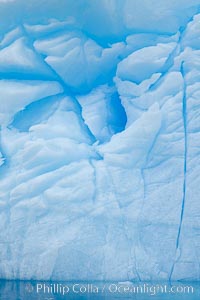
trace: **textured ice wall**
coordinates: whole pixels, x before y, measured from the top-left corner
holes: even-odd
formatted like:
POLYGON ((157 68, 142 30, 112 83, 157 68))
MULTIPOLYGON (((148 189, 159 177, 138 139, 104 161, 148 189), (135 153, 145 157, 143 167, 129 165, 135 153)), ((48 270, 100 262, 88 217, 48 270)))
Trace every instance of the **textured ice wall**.
POLYGON ((151 280, 200 280, 200 70, 200 1, 189 0, 104 0, 16 1, 0 1, 1 38, 0 49, 0 193, 0 278, 76 280, 151 280))

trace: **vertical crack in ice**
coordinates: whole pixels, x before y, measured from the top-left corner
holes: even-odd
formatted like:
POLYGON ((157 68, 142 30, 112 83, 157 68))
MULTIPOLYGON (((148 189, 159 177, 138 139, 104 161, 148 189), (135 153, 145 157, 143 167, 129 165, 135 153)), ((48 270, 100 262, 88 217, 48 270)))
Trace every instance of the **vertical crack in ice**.
POLYGON ((185 61, 182 61, 181 66, 180 72, 181 72, 183 80, 183 92, 182 111, 183 124, 184 136, 184 164, 183 168, 184 172, 183 177, 183 194, 181 208, 180 219, 179 224, 176 241, 176 249, 175 260, 173 263, 170 274, 169 279, 171 281, 174 270, 175 265, 178 260, 179 260, 181 253, 181 251, 178 256, 177 258, 177 254, 180 247, 180 238, 182 230, 183 220, 185 209, 186 192, 187 176, 187 162, 188 146, 187 127, 187 87, 185 79, 184 62, 185 61))
POLYGON ((178 249, 179 248, 181 231, 182 229, 183 220, 185 205, 186 193, 186 189, 187 171, 187 154, 188 150, 187 148, 188 144, 187 133, 187 101, 186 88, 187 88, 185 80, 184 64, 184 60, 181 65, 181 72, 183 79, 183 106, 182 110, 183 116, 184 134, 184 170, 183 189, 183 194, 182 205, 181 210, 180 223, 177 236, 176 245, 176 249, 178 249))

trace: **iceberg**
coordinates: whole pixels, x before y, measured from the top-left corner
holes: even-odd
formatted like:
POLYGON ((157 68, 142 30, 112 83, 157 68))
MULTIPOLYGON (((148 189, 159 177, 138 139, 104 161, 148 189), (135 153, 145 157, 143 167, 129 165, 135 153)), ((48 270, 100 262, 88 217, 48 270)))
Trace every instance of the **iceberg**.
POLYGON ((146 0, 83 0, 40 1, 6 0, 0 2, 0 104, 0 279, 40 280, 114 280, 118 281, 171 280, 200 280, 200 203, 199 199, 200 185, 200 6, 199 0, 152 1, 146 0))

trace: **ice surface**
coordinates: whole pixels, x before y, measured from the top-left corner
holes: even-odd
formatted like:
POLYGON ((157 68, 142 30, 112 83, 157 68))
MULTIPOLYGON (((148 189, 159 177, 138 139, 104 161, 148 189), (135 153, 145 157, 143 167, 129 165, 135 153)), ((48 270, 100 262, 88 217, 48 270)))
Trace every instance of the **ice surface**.
POLYGON ((2 25, 0 31, 0 132, 0 278, 12 279, 99 280, 200 280, 200 203, 199 199, 200 187, 200 37, 200 0, 155 1, 142 0, 83 0, 65 0, 37 1, 0 1, 0 19, 2 25))

